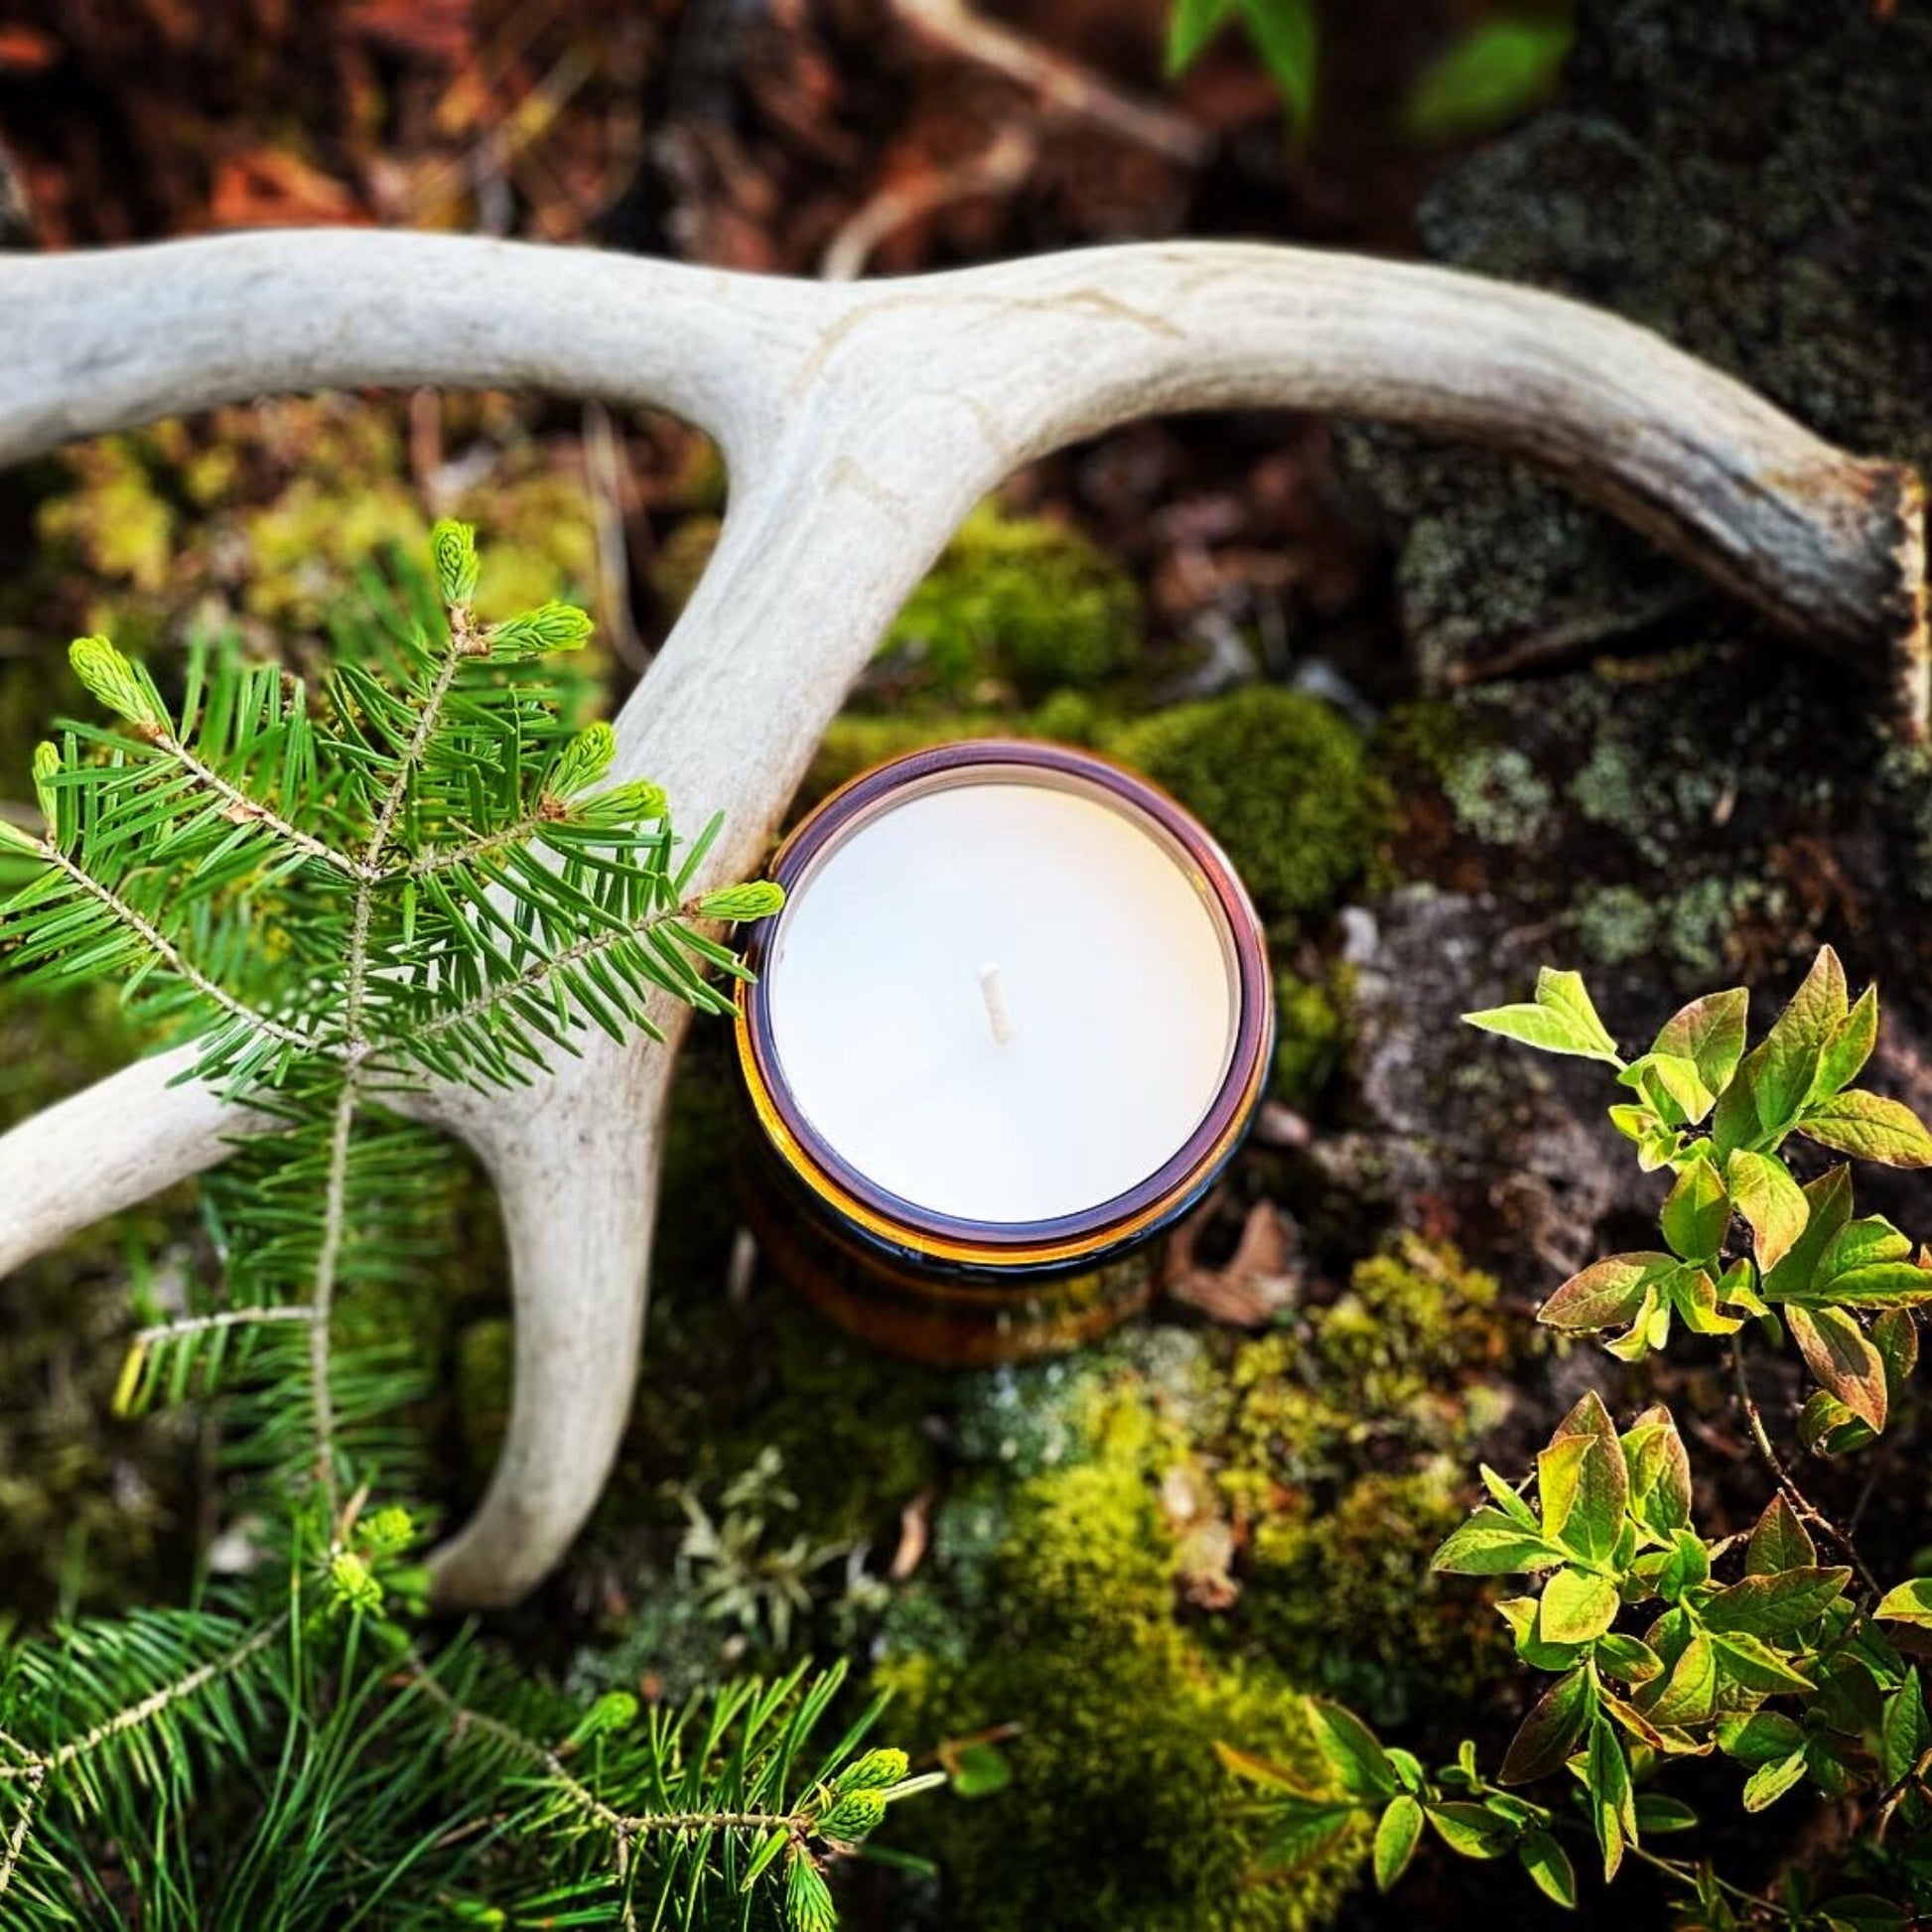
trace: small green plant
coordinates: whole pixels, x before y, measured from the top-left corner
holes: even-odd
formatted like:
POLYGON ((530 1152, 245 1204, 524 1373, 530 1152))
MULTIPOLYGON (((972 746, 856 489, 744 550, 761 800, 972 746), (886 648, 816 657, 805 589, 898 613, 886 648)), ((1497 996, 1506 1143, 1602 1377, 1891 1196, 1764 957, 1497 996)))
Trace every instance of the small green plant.
POLYGON ((1620 1432, 1594 1392, 1574 1406, 1522 1481, 1480 1469, 1488 1499, 1435 1553, 1437 1572, 1526 1581, 1498 1605, 1523 1663, 1551 1678, 1492 1776, 1479 1769, 1474 1744, 1433 1772, 1335 1704, 1310 1704, 1324 1769, 1314 1777, 1227 1749, 1223 1760, 1268 1793, 1276 1864, 1308 1859, 1357 1833, 1371 1835, 1375 1879, 1386 1889, 1406 1870, 1427 1828, 1454 1853, 1477 1859, 1513 1858, 1551 1899, 1573 1905, 1578 1881, 1566 1840, 1593 1842, 1606 1880, 1635 1857, 1685 1888, 1678 1924, 1718 1931, 1759 1923, 1870 1931, 1919 1923, 1932 1900, 1932 1724, 1902 1631, 1932 1625, 1932 1578, 1883 1587, 1844 1528, 1807 1498, 1771 1440, 1749 1386, 1745 1336, 1795 1341, 1820 1385, 1799 1420, 1806 1447, 1827 1454, 1869 1445, 1895 1411, 1916 1359, 1915 1309, 1932 1301, 1932 1263, 1882 1217, 1855 1218, 1845 1166, 1801 1185, 1785 1164, 1789 1140, 1896 1167, 1932 1166, 1932 1136, 1905 1106, 1855 1086, 1877 1037, 1876 994, 1851 1002, 1838 957, 1828 947, 1763 1040, 1746 1050, 1747 992, 1735 989, 1691 1003, 1636 1059, 1621 1056, 1577 974, 1544 970, 1532 1001, 1466 1016, 1483 1030, 1610 1066, 1630 1097, 1609 1109, 1646 1171, 1670 1173, 1658 1251, 1609 1257, 1558 1287, 1539 1318, 1565 1333, 1611 1333, 1610 1349, 1630 1362, 1671 1344, 1674 1329, 1728 1346, 1737 1404, 1774 1488, 1748 1536, 1706 1536, 1695 1522, 1691 1460, 1671 1410, 1653 1404, 1620 1432), (1853 1859, 1869 1890, 1820 1899, 1801 1873, 1768 1898, 1743 1890, 1704 1863, 1657 1853, 1651 1841, 1699 1825, 1690 1806, 1653 1786, 1679 1757, 1716 1757, 1737 1766, 1743 1809, 1759 1812, 1803 1785, 1855 1807, 1866 1828, 1853 1859))
POLYGON ((815 1544, 803 1532, 785 1536, 786 1519, 796 1516, 800 1499, 783 1481, 783 1453, 768 1445, 754 1463, 725 1485, 715 1514, 694 1486, 683 1485, 675 1498, 687 1521, 677 1548, 677 1577, 708 1620, 730 1627, 745 1639, 764 1642, 781 1655, 791 1644, 794 1619, 812 1610, 812 1577, 850 1554, 850 1544, 815 1544))
POLYGON ((198 650, 177 699, 102 636, 74 643, 73 669, 115 724, 74 723, 33 759, 41 833, 0 820, 0 854, 26 881, 0 908, 0 961, 29 985, 59 988, 117 978, 143 1022, 195 1044, 195 1072, 264 1121, 207 1186, 224 1265, 169 1316, 152 1310, 129 1348, 115 1406, 130 1418, 197 1398, 219 1428, 227 1511, 245 1530, 241 1574, 187 1607, 54 1629, 0 1651, 0 1899, 8 1926, 285 1927, 406 1923, 688 1925, 775 1910, 798 1932, 835 1923, 823 1865, 859 1845, 917 1780, 892 1750, 857 1755, 876 1705, 828 1747, 816 1744, 840 1688, 840 1671, 738 1683, 669 1712, 612 1693, 583 1709, 519 1679, 470 1638, 439 1642, 425 1625, 413 1360, 366 1315, 420 1267, 436 1176, 429 1139, 395 1104, 429 1078, 483 1087, 525 1080, 587 1028, 657 1036, 656 997, 723 1014, 742 964, 702 926, 774 912, 778 890, 758 882, 700 894, 692 883, 719 825, 681 840, 656 784, 613 777, 614 733, 561 724, 540 661, 586 641, 590 619, 557 603, 486 624, 474 614, 479 565, 470 528, 444 522, 432 539, 441 621, 401 630, 383 663, 340 663, 315 694, 280 671, 198 650))

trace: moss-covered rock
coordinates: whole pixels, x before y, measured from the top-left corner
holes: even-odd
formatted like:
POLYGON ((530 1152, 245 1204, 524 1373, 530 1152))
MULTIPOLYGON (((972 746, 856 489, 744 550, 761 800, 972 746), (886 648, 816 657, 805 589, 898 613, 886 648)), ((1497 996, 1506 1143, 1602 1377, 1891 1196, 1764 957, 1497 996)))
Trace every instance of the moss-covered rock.
POLYGON ((1136 1390, 1102 1397, 1092 1419, 1089 1459, 1031 1478, 1014 1497, 988 1583, 988 1625, 960 1663, 926 1653, 890 1653, 878 1678, 897 1694, 899 1733, 966 1740, 994 1730, 1013 1777, 1004 1790, 907 1813, 902 1840, 942 1859, 950 1921, 986 1932, 1134 1927, 1139 1932, 1242 1932, 1319 1924, 1329 1916, 1360 1861, 1364 1845, 1348 1840, 1279 1886, 1253 1883, 1262 1839, 1213 1749, 1222 1740, 1315 1772, 1316 1761, 1293 1684, 1264 1662, 1216 1657, 1175 1615, 1178 1549, 1173 1525, 1162 1506, 1162 1482, 1181 1452, 1159 1415, 1136 1390))
POLYGON ((947 1923, 976 1926, 1281 1927, 1323 1921, 1358 1856, 1348 1845, 1282 1885, 1255 1884, 1258 1845, 1211 1750, 1216 1741, 1295 1763, 1308 1750, 1299 1694, 1311 1689, 1343 1694, 1389 1722, 1435 1714, 1499 1682, 1510 1668, 1507 1638, 1479 1595, 1427 1578, 1429 1553, 1465 1510, 1468 1452, 1509 1407, 1494 1380, 1512 1355, 1495 1282, 1448 1250, 1410 1239, 1358 1264, 1337 1291, 1311 1295, 1283 1328, 1251 1341, 1155 1323, 1121 1332, 1079 1357, 962 1380, 954 1403, 954 1484, 933 1518, 929 1556, 888 1614, 879 1683, 899 1693, 896 1724, 954 1763, 967 1740, 993 1738, 1012 1779, 1002 1790, 904 1815, 907 1839, 942 1863, 947 1923))
POLYGON ((1106 741, 1107 749, 1154 779, 1201 818, 1225 848, 1266 918, 1310 917, 1328 909, 1367 870, 1387 821, 1387 793, 1366 758, 1361 736, 1341 714, 1315 697, 1258 685, 1224 697, 1180 705, 1120 726, 1106 741))
POLYGON ((905 665, 920 686, 949 698, 975 698, 989 680, 1004 682, 1030 703, 1061 686, 1093 686, 1129 666, 1140 648, 1139 593, 1132 579, 1082 535, 1060 523, 1015 515, 991 498, 970 515, 897 618, 882 647, 905 665))

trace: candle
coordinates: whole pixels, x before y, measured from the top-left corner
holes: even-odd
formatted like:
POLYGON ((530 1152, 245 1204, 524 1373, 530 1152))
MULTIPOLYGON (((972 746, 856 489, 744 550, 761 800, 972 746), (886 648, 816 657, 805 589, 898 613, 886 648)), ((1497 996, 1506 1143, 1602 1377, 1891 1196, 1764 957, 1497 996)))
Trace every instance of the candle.
POLYGON ((1240 885, 1210 836, 1175 803, 1132 773, 1069 747, 988 741, 921 751, 859 777, 798 827, 773 864, 786 906, 752 934, 747 957, 759 977, 741 1000, 738 1043, 754 1108, 794 1187, 851 1247, 939 1281, 956 1309, 1004 1309, 1019 1279, 1090 1271, 1118 1258, 1186 1211, 1230 1158, 1260 1098, 1273 1033, 1271 986, 1259 924, 1240 885))

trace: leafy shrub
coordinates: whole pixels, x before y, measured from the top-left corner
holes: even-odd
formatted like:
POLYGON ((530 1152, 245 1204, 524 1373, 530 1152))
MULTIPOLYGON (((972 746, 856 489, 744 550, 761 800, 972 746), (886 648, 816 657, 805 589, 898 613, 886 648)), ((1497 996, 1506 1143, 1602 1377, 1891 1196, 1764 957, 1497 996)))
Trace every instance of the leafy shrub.
POLYGON ((1559 1286, 1539 1316, 1561 1332, 1610 1334, 1609 1349, 1634 1363, 1683 1334, 1726 1341, 1740 1413, 1773 1489, 1748 1537, 1704 1535, 1695 1522, 1691 1458, 1669 1408, 1652 1404, 1620 1431, 1594 1392, 1575 1405, 1523 1479, 1480 1470, 1489 1498, 1436 1552, 1438 1573, 1525 1580, 1498 1607, 1524 1664, 1552 1678, 1492 1775, 1479 1768, 1473 1743, 1434 1772, 1333 1704, 1307 1707, 1323 1751, 1321 1774, 1225 1750, 1233 1768, 1265 1788, 1283 1834, 1326 1845, 1372 1834, 1376 1881, 1387 1888, 1407 1869, 1427 1827, 1455 1854, 1514 1860, 1559 1904, 1576 1902, 1577 1876, 1563 1840, 1579 1826, 1594 1843, 1606 1880, 1635 1856, 1684 1888, 1679 1924, 1718 1931, 1766 1919, 1808 1927, 1905 1927, 1932 1907, 1932 1733, 1917 1664, 1901 1642, 1932 1621, 1932 1578, 1882 1585, 1845 1529, 1807 1498, 1771 1440, 1750 1389, 1744 1335, 1797 1348, 1819 1383, 1798 1423, 1806 1446, 1830 1453, 1866 1447, 1885 1428, 1917 1359, 1916 1309, 1932 1301, 1932 1260, 1880 1216, 1855 1217, 1846 1165, 1801 1186, 1785 1163, 1790 1139, 1897 1168, 1932 1166, 1932 1136, 1904 1105, 1854 1085, 1877 1038, 1876 993, 1851 1001, 1838 957, 1827 947, 1763 1040, 1747 1049, 1747 992, 1738 988, 1690 1003, 1637 1058, 1625 1061, 1576 974, 1544 971, 1532 1001, 1467 1016, 1476 1027, 1611 1067, 1628 1097, 1609 1109, 1645 1171, 1670 1174, 1658 1250, 1610 1256, 1559 1286), (1803 1785, 1853 1807, 1868 1831, 1856 1857, 1873 1890, 1821 1899, 1800 1875, 1774 1900, 1756 1898, 1704 1863, 1656 1853, 1651 1842, 1699 1823, 1681 1799, 1651 1787, 1677 1758, 1716 1755, 1737 1767, 1744 1810, 1763 1811, 1803 1785), (1535 1801, 1520 1786, 1557 1785, 1535 1801))

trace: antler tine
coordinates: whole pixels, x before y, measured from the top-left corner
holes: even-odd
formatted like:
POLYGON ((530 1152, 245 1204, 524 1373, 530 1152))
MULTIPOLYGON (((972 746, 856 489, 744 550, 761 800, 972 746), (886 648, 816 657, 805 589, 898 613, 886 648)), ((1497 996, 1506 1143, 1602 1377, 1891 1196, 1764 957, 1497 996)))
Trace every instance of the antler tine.
MULTIPOLYGON (((1278 405, 1403 422, 1516 453, 1605 505, 1795 630, 1889 676, 1901 724, 1922 731, 1928 702, 1921 493, 1910 470, 1838 452, 1741 385, 1630 324, 1562 299, 1438 269, 1268 247, 1184 244, 1094 250, 900 282, 823 287, 469 238, 301 231, 0 262, 0 309, 16 322, 13 361, 0 368, 0 460, 167 413, 273 390, 379 383, 534 387, 673 410, 714 434, 733 469, 732 500, 721 546, 689 609, 621 719, 618 774, 659 779, 686 823, 727 812, 706 883, 756 867, 819 738, 899 604, 975 498, 1028 458, 1135 415, 1191 408, 1278 405)), ((420 1111, 472 1140, 497 1176, 510 1235, 517 1322, 513 1411, 507 1449, 477 1518, 435 1559, 439 1592, 450 1603, 507 1602, 548 1572, 592 1508, 616 1450, 633 1390, 670 1052, 591 1035, 585 1051, 526 1092, 425 1094, 420 1111)), ((164 1084, 181 1062, 145 1062, 0 1137, 0 1270, 215 1158, 233 1122, 199 1088, 164 1084)), ((686 1015, 660 1013, 674 1048, 686 1015)))

